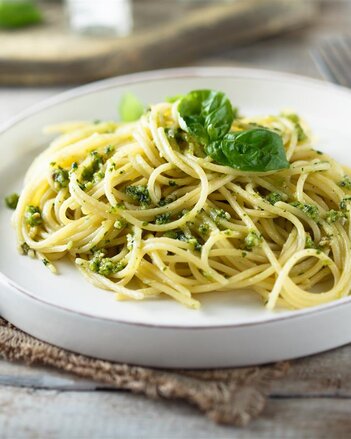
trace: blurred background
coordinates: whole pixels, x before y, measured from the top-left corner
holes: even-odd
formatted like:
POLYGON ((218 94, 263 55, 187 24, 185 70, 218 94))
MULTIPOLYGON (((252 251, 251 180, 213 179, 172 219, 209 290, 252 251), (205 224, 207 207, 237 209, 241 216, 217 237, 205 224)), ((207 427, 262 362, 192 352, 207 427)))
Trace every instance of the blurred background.
POLYGON ((315 77, 324 76, 337 82, 342 82, 333 73, 323 51, 337 40, 343 47, 343 51, 335 55, 339 62, 348 57, 351 65, 351 44, 349 35, 351 27, 351 0, 67 0, 63 1, 55 0, 38 1, 32 0, 0 0, 0 122, 21 109, 41 99, 71 86, 117 75, 146 70, 178 66, 205 65, 249 66, 297 73, 315 77))

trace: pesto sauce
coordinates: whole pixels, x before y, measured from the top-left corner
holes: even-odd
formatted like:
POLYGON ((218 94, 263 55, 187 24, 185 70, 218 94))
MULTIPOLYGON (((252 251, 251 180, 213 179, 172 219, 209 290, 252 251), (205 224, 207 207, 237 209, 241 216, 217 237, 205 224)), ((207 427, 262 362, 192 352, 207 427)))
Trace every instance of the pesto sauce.
POLYGON ((179 240, 188 243, 192 246, 195 251, 201 251, 202 246, 198 240, 193 235, 184 233, 181 229, 177 229, 165 232, 163 236, 169 238, 179 240))
POLYGON ((27 206, 24 216, 25 220, 25 221, 29 226, 34 227, 42 224, 43 220, 41 215, 41 211, 39 207, 31 205, 27 206))
POLYGON ((315 243, 310 234, 311 233, 306 233, 305 244, 305 249, 316 249, 317 247, 315 243))
POLYGON ((28 255, 28 253, 31 249, 27 243, 25 242, 21 245, 21 249, 23 253, 23 255, 28 255))
POLYGON ((68 187, 69 181, 69 171, 66 170, 59 166, 59 167, 52 172, 52 178, 54 182, 54 186, 56 190, 60 190, 62 188, 68 187))
POLYGON ((307 216, 313 220, 317 222, 318 222, 320 215, 318 207, 314 205, 305 203, 302 203, 298 201, 296 201, 289 204, 293 205, 292 206, 297 208, 300 210, 307 216))
POLYGON ((209 213, 212 220, 217 224, 218 224, 222 221, 220 220, 225 220, 229 221, 231 217, 231 215, 227 212, 222 209, 215 208, 211 208, 209 213))
POLYGON ((286 195, 279 192, 272 192, 265 197, 265 198, 270 204, 274 205, 278 202, 283 201, 286 199, 286 195))
POLYGON ((207 236, 210 230, 210 228, 209 224, 205 223, 201 223, 198 228, 198 230, 199 234, 203 236, 207 236))
POLYGON ((337 211, 332 209, 328 211, 325 216, 325 219, 328 224, 332 224, 342 219, 346 219, 347 217, 345 212, 339 210, 337 211))
POLYGON ((19 198, 19 196, 17 193, 13 193, 5 197, 4 202, 5 200, 5 205, 10 209, 15 210, 17 206, 19 198))
POLYGON ((261 244, 263 240, 262 236, 260 234, 253 230, 251 230, 247 235, 245 238, 244 242, 245 246, 245 250, 250 251, 255 247, 259 247, 261 244))
POLYGON ((171 214, 169 213, 164 213, 157 215, 155 218, 155 224, 158 225, 162 225, 167 223, 170 222, 171 218, 171 214))
POLYGON ((351 178, 349 176, 345 175, 342 180, 338 183, 339 186, 348 190, 351 190, 351 178))
POLYGON ((347 206, 350 204, 351 200, 351 196, 347 196, 343 198, 340 202, 340 209, 344 211, 347 210, 347 206))
POLYGON ((296 131, 297 131, 298 139, 298 141, 303 141, 307 139, 307 136, 302 128, 300 123, 300 119, 298 115, 296 114, 287 114, 289 115, 285 115, 285 117, 294 123, 296 131))
POLYGON ((98 172, 100 170, 104 163, 103 157, 98 153, 98 152, 94 151, 90 153, 90 164, 84 167, 81 174, 81 178, 82 178, 84 182, 89 182, 93 181, 94 177, 94 174, 98 172))
POLYGON ((127 186, 125 190, 126 194, 134 201, 138 203, 140 206, 145 207, 150 205, 151 204, 151 200, 147 187, 142 185, 130 185, 132 186, 127 186))
POLYGON ((105 256, 105 250, 99 250, 95 252, 93 257, 89 263, 89 269, 94 272, 106 277, 116 273, 122 270, 126 265, 126 263, 122 261, 114 262, 109 258, 105 256))

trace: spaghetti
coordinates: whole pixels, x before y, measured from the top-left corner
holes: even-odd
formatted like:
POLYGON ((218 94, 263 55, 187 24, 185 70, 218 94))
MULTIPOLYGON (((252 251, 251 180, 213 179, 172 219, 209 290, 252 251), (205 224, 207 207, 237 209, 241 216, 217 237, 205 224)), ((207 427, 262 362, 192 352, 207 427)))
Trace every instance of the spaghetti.
POLYGON ((128 123, 108 122, 74 122, 51 127, 49 132, 60 131, 60 135, 35 160, 28 171, 13 219, 21 252, 38 257, 55 272, 54 261, 68 256, 91 283, 98 287, 115 292, 117 299, 145 299, 165 294, 191 308, 198 308, 200 293, 240 290, 259 293, 268 308, 273 309, 277 304, 297 309, 322 304, 348 295, 351 283, 351 225, 350 220, 351 182, 349 170, 326 155, 312 148, 309 128, 294 114, 253 118, 235 117, 230 128, 232 134, 257 128, 269 130, 280 135, 289 167, 261 172, 245 171, 216 162, 186 129, 179 113, 179 102, 154 104, 138 121, 128 123))

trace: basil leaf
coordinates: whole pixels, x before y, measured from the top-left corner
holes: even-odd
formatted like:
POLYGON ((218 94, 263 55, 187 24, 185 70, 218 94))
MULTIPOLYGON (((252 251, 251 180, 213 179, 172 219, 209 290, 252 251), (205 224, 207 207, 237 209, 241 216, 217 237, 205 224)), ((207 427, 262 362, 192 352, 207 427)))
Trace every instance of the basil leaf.
POLYGON ((144 112, 145 111, 144 106, 139 100, 133 93, 125 93, 122 97, 119 106, 119 110, 120 118, 122 122, 132 122, 139 119, 144 112))
POLYGON ((216 163, 226 166, 230 166, 230 163, 224 154, 222 150, 222 140, 218 140, 207 145, 205 145, 204 149, 206 153, 206 155, 210 156, 216 163))
POLYGON ((263 128, 257 128, 249 130, 229 133, 222 138, 205 147, 206 153, 211 156, 214 160, 220 164, 244 171, 259 172, 264 172, 282 169, 290 167, 287 159, 282 139, 277 133, 263 128))
POLYGON ((177 94, 179 95, 171 96, 170 96, 166 98, 166 102, 170 103, 174 103, 179 100, 183 98, 185 96, 182 94, 177 94))
POLYGON ((196 90, 189 93, 181 99, 178 108, 183 128, 197 140, 204 145, 221 138, 230 130, 234 118, 234 114, 231 103, 224 93, 208 90, 196 90))

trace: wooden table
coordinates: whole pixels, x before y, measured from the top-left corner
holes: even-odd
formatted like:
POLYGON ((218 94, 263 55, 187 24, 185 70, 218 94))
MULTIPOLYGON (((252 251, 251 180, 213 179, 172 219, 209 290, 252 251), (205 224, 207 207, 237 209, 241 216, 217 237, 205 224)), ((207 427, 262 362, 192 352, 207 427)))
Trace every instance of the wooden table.
MULTIPOLYGON (((139 396, 100 387, 95 383, 59 373, 49 369, 32 368, 0 361, 0 438, 194 438, 319 438, 351 437, 351 345, 327 353, 293 362, 287 377, 274 385, 269 396, 268 404, 262 416, 245 429, 216 426, 199 414, 197 410, 175 402, 151 401, 139 396)), ((220 54, 196 64, 211 65, 244 65, 288 71, 318 77, 319 74, 310 57, 309 50, 319 38, 349 30, 351 22, 351 1, 332 1, 325 6, 317 25, 308 30, 265 41, 243 48, 220 54)), ((62 89, 0 88, 0 121, 5 120, 28 106, 56 93, 62 89)))

